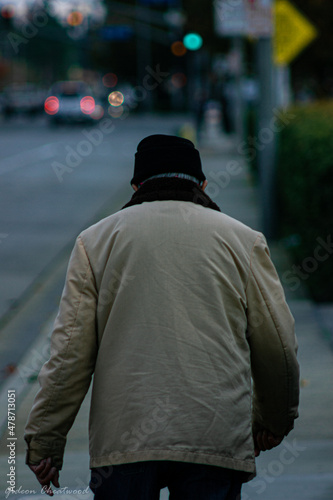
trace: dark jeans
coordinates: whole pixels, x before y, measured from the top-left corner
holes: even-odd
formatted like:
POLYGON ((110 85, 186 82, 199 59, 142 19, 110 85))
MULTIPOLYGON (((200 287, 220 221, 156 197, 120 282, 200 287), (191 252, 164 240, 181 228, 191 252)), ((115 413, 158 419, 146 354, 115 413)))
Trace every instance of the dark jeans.
POLYGON ((170 493, 169 500, 239 500, 242 483, 244 479, 244 473, 214 466, 170 461, 146 461, 92 469, 90 487, 94 494, 94 500, 158 500, 160 496, 160 490, 167 486, 170 493))

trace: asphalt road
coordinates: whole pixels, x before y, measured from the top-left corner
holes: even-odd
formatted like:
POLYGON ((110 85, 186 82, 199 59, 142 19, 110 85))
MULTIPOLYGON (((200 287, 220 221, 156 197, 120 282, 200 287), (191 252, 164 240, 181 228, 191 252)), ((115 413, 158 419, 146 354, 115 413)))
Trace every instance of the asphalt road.
MULTIPOLYGON (((45 313, 45 321, 56 306, 63 286, 63 278, 53 288, 53 295, 49 296, 42 290, 44 282, 51 277, 54 268, 67 260, 76 237, 85 227, 117 210, 128 200, 132 193, 129 182, 132 176, 134 155, 138 142, 145 136, 155 133, 174 134, 187 117, 133 115, 122 120, 107 118, 94 125, 50 127, 42 117, 32 121, 22 118, 0 122, 0 271, 1 278, 0 299, 0 326, 2 331, 32 297, 40 296, 44 303, 36 306, 37 315, 27 314, 26 321, 12 329, 12 344, 3 348, 0 335, 0 371, 8 363, 15 363, 38 333, 45 313)), ((7 339, 11 333, 6 332, 7 339)))

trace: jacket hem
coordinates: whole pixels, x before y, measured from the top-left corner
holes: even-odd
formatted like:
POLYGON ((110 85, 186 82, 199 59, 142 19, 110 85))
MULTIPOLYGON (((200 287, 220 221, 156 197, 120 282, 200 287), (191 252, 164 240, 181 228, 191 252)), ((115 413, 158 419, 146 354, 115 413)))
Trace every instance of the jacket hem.
POLYGON ((251 473, 253 478, 256 474, 255 460, 244 460, 221 456, 207 453, 186 451, 152 450, 146 450, 148 451, 129 452, 123 453, 115 452, 99 457, 90 457, 90 468, 92 468, 144 461, 152 461, 165 460, 185 462, 217 466, 240 471, 251 473))

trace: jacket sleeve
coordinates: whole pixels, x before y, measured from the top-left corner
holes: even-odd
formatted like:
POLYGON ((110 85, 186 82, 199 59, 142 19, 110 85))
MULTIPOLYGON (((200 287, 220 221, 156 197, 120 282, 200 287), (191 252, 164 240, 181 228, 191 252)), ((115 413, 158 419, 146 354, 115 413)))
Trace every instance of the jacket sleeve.
POLYGON ((265 238, 260 234, 257 239, 252 250, 249 278, 247 286, 247 295, 248 339, 251 355, 251 365, 253 384, 253 431, 255 432, 261 429, 266 429, 278 436, 287 435, 294 425, 294 419, 298 417, 299 391, 299 367, 296 356, 297 352, 297 342, 294 332, 294 321, 285 299, 283 288, 271 259, 265 238))
POLYGON ((62 466, 64 450, 67 436, 89 387, 94 369, 97 352, 97 339, 95 321, 97 294, 95 283, 89 260, 82 241, 79 235, 72 252, 68 267, 65 285, 51 338, 50 358, 43 366, 38 377, 40 389, 35 398, 25 429, 24 438, 28 445, 26 463, 37 464, 44 458, 51 456, 54 464, 60 470, 62 466))

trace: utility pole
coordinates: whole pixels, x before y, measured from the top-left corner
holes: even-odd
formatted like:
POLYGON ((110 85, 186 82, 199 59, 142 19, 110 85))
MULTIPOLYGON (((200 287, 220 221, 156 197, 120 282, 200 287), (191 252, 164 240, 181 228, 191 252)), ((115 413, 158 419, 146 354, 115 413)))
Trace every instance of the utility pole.
MULTIPOLYGON (((257 47, 257 62, 259 85, 260 90, 258 108, 258 131, 257 135, 260 144, 257 152, 260 188, 260 197, 262 224, 262 229, 267 238, 272 240, 276 235, 276 153, 277 149, 276 144, 276 134, 271 128, 271 122, 273 115, 273 111, 276 106, 274 78, 273 50, 272 45, 272 36, 267 36, 258 38, 257 47)), ((269 3, 272 7, 272 0, 266 0, 266 4, 269 3)))
MULTIPOLYGON (((257 64, 260 92, 257 110, 258 114, 258 140, 256 147, 260 180, 260 199, 262 219, 262 230, 268 238, 273 238, 276 234, 276 184, 275 180, 276 134, 271 126, 274 110, 276 104, 274 90, 274 72, 272 42, 273 31, 273 0, 239 0, 235 3, 228 0, 221 0, 215 4, 215 28, 217 33, 222 36, 237 37, 234 41, 233 45, 240 53, 241 49, 241 37, 250 36, 257 39, 257 64)), ((242 104, 240 100, 238 106, 242 104)), ((240 84, 239 80, 238 89, 240 84)))

